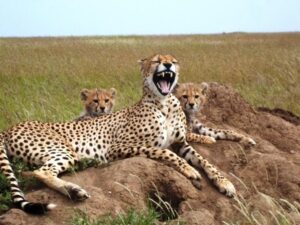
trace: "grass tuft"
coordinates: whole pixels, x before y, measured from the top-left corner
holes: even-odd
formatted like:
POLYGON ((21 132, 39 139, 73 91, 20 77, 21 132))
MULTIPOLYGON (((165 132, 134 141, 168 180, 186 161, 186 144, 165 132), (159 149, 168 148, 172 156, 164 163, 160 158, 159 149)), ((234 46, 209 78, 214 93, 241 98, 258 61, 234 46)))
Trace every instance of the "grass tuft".
POLYGON ((300 214, 298 206, 299 203, 297 202, 292 203, 284 199, 276 199, 269 196, 260 192, 255 193, 265 202, 264 208, 258 207, 250 203, 250 201, 245 199, 241 196, 235 196, 235 203, 234 208, 238 211, 237 218, 234 219, 234 221, 222 222, 227 225, 276 225, 293 225, 297 224, 295 217, 296 218, 300 218, 300 214))
POLYGON ((158 217, 157 213, 153 209, 149 208, 146 212, 139 212, 133 209, 131 209, 126 213, 122 213, 114 217, 110 215, 105 216, 101 218, 98 218, 94 219, 88 216, 85 212, 81 211, 77 211, 73 219, 72 220, 72 224, 75 225, 130 225, 151 225, 156 224, 156 221, 158 217))
MULTIPOLYGON (((177 219, 178 217, 177 211, 173 208, 169 202, 163 200, 163 199, 155 186, 155 200, 149 197, 148 202, 148 207, 142 211, 138 211, 132 208, 125 213, 121 213, 115 216, 110 215, 106 215, 100 218, 93 218, 83 211, 78 209, 75 210, 75 214, 72 220, 72 225, 101 225, 99 224, 108 225, 151 225, 156 224, 177 225, 183 225, 187 224, 184 221, 177 219)), ((125 189, 129 191, 134 198, 132 191, 122 185, 125 189)), ((117 184, 121 185, 120 183, 117 184)))

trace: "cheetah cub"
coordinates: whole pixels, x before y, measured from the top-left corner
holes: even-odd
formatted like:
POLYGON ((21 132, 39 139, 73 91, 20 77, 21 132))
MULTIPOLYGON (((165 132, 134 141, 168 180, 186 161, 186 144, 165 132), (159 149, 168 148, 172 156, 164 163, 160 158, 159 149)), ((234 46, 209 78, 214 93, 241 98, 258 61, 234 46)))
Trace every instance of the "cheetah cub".
POLYGON ((210 128, 203 125, 198 119, 201 113, 200 112, 204 105, 206 101, 206 95, 208 88, 208 84, 204 82, 200 84, 190 83, 184 83, 178 84, 176 89, 174 92, 175 96, 178 98, 186 116, 188 124, 188 132, 186 136, 188 141, 195 142, 193 137, 196 133, 211 138, 215 140, 229 140, 239 142, 245 146, 250 147, 256 145, 256 142, 252 139, 234 131, 229 130, 217 129, 210 128))
POLYGON ((80 121, 89 119, 93 118, 107 114, 112 113, 115 102, 116 90, 115 88, 112 88, 108 89, 83 89, 81 92, 81 100, 83 101, 84 105, 84 112, 82 112, 81 116, 74 120, 76 121, 80 121))

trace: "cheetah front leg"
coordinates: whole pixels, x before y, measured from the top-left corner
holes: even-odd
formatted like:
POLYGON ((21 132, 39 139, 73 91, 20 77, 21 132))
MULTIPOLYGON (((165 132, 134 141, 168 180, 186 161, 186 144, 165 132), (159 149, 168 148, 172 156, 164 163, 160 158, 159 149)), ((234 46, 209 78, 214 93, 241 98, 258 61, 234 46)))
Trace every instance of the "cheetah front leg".
POLYGON ((197 168, 200 169, 200 168, 204 170, 208 177, 215 185, 219 190, 221 193, 225 193, 225 195, 229 197, 233 197, 236 193, 236 191, 234 185, 220 173, 216 167, 210 163, 198 153, 186 142, 181 144, 179 151, 179 155, 192 165, 197 168))
POLYGON ((60 173, 64 172, 69 168, 74 165, 76 160, 66 151, 59 149, 56 157, 55 154, 49 159, 38 169, 24 175, 31 175, 35 177, 44 183, 48 186, 54 189, 67 196, 71 199, 77 201, 85 200, 91 196, 83 189, 79 186, 73 183, 65 181, 57 177, 60 173))
POLYGON ((194 125, 193 128, 193 130, 202 135, 208 136, 213 138, 217 140, 229 140, 237 142, 239 142, 246 147, 252 147, 256 145, 256 142, 251 138, 239 133, 229 130, 219 129, 215 129, 204 126, 204 125, 197 121, 194 125))
POLYGON ((187 132, 186 135, 186 140, 189 142, 201 143, 206 144, 211 144, 216 143, 216 142, 215 138, 212 137, 199 134, 190 132, 187 132))
POLYGON ((199 183, 201 176, 199 172, 187 163, 187 161, 177 155, 169 149, 161 149, 154 147, 134 146, 133 144, 132 146, 119 144, 120 145, 112 145, 108 151, 105 156, 108 161, 113 161, 118 159, 122 159, 136 156, 140 156, 161 161, 173 167, 178 171, 191 180, 194 185, 198 188, 200 187, 199 183))

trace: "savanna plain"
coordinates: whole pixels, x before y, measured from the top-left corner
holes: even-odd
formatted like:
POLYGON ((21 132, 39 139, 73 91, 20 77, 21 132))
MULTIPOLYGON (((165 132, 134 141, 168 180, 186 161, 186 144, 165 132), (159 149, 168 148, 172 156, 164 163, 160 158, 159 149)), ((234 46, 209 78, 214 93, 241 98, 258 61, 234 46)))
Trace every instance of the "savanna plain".
MULTIPOLYGON (((142 81, 137 60, 157 53, 174 55, 181 65, 180 82, 216 82, 233 87, 247 101, 255 107, 280 108, 291 112, 296 115, 300 116, 300 33, 271 33, 267 34, 225 33, 216 35, 143 36, 118 36, 26 38, 0 38, 0 131, 22 121, 29 120, 52 121, 69 121, 77 117, 83 109, 80 97, 80 91, 84 88, 108 88, 113 87, 117 89, 117 110, 133 104, 141 98, 142 88, 142 81)), ((118 222, 106 220, 105 224, 134 224, 130 219, 136 220, 144 218, 146 223, 139 222, 135 224, 152 224, 156 217, 155 213, 150 209, 146 214, 140 214, 135 211, 131 211, 118 222)), ((5 212, 11 205, 8 188, 4 177, 0 175, 0 211, 5 212)), ((73 220, 73 224, 97 224, 97 221, 90 220, 87 216, 81 214, 73 220)), ((27 166, 15 160, 15 168, 19 174, 27 166)), ((27 186, 26 179, 20 177, 22 186, 27 186)), ((241 224, 256 224, 246 219, 241 224)), ((241 213, 247 213, 243 211, 245 205, 239 205, 241 213)), ((293 224, 282 222, 278 220, 278 224, 293 224)))

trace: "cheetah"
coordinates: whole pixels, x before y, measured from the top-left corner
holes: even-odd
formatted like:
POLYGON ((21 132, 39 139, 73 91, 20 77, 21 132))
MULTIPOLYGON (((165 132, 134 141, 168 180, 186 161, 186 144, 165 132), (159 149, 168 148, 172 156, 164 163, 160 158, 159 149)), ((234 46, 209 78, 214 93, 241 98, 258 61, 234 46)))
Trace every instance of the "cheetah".
POLYGON ((84 158, 93 158, 103 163, 136 156, 145 157, 159 161, 173 167, 191 181, 198 188, 200 184, 201 176, 198 169, 203 169, 207 176, 221 192, 231 197, 235 195, 236 191, 234 185, 219 172, 216 167, 211 164, 193 149, 186 141, 186 118, 179 101, 171 92, 174 88, 178 80, 180 67, 176 58, 170 55, 161 55, 157 54, 139 61, 143 78, 143 94, 139 102, 132 106, 111 114, 104 115, 91 120, 75 121, 60 123, 24 122, 10 128, 2 133, 0 141, 0 168, 10 183, 12 198, 16 206, 28 213, 37 214, 43 214, 55 207, 53 203, 35 203, 27 201, 19 187, 7 156, 15 156, 29 163, 39 165, 39 168, 30 173, 51 188, 74 200, 81 201, 91 197, 84 189, 76 184, 65 181, 57 176, 84 158), (169 147, 175 143, 178 147, 177 152, 171 151, 169 147))
POLYGON ((112 113, 115 102, 116 90, 115 88, 111 88, 109 89, 83 89, 81 92, 81 100, 83 101, 84 105, 84 111, 81 116, 75 119, 75 121, 78 121, 90 119, 110 113, 112 113))
POLYGON ((257 144, 252 138, 244 136, 244 135, 231 130, 215 129, 204 126, 198 119, 201 113, 201 110, 205 104, 206 100, 206 97, 208 89, 208 84, 204 82, 200 84, 190 83, 184 83, 178 84, 174 90, 174 94, 179 100, 187 119, 188 127, 188 131, 186 135, 188 140, 186 141, 195 142, 193 136, 197 134, 203 135, 214 139, 215 140, 229 140, 239 142, 247 147, 251 147, 257 144))

